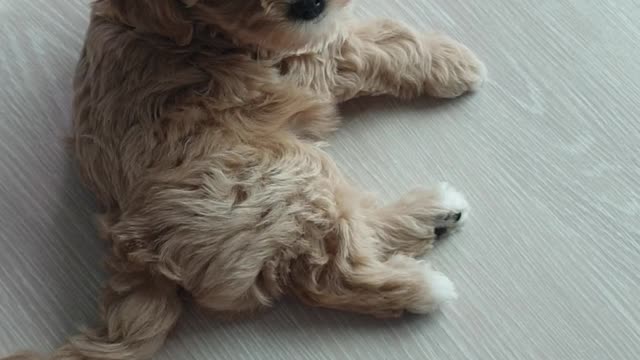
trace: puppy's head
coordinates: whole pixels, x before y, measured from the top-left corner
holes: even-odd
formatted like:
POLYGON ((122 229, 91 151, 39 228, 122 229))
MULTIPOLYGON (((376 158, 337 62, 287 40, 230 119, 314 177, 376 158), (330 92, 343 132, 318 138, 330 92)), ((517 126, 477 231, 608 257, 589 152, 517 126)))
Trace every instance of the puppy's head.
POLYGON ((194 8, 199 21, 206 23, 210 22, 221 28, 229 36, 241 43, 255 45, 259 47, 271 50, 294 50, 320 46, 333 40, 340 32, 342 27, 347 20, 349 0, 200 0, 194 8))
POLYGON ((195 24, 211 26, 240 44, 251 45, 270 50, 295 50, 316 47, 331 41, 338 35, 347 19, 348 9, 351 0, 134 0, 98 0, 102 5, 106 5, 109 13, 124 23, 140 31, 152 33, 173 39, 180 45, 186 45, 192 40, 195 24))

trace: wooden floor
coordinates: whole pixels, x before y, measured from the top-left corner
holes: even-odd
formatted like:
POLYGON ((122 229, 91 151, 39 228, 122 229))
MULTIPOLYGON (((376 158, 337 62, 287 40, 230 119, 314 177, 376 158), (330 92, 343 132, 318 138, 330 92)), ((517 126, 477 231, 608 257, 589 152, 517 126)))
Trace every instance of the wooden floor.
MULTIPOLYGON (((637 0, 366 0, 356 9, 359 16, 392 16, 424 29, 440 29, 468 43, 487 62, 491 79, 479 94, 441 105, 426 101, 403 105, 389 99, 365 100, 345 105, 346 126, 333 140, 332 152, 352 179, 388 200, 415 186, 446 179, 467 194, 474 210, 464 231, 445 241, 430 257, 435 266, 450 276, 458 286, 461 298, 433 316, 382 321, 336 312, 306 308, 291 300, 258 318, 236 322, 220 322, 191 309, 157 359, 305 359, 497 359, 551 359, 634 360, 640 357, 640 7, 637 0)), ((61 140, 69 128, 70 81, 88 18, 87 0, 0 0, 0 356, 22 348, 50 351, 78 328, 96 320, 96 298, 103 275, 100 264, 103 250, 92 224, 92 197, 81 188, 61 140)))

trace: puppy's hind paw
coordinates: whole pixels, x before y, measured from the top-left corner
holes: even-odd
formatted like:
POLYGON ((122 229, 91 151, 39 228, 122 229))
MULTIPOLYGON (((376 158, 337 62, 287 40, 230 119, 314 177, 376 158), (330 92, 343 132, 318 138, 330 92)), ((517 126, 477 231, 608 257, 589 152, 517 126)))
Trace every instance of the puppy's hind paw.
POLYGON ((435 198, 435 205, 439 210, 434 220, 435 226, 434 232, 437 238, 446 234, 452 229, 462 225, 468 217, 470 209, 469 205, 463 194, 454 189, 452 186, 447 183, 440 183, 434 188, 435 198))
POLYGON ((423 263, 423 272, 425 284, 428 291, 424 296, 417 300, 411 307, 407 309, 410 312, 422 314, 431 312, 435 310, 443 304, 454 300, 458 298, 458 294, 452 281, 444 274, 433 269, 429 263, 423 263))
POLYGON ((443 181, 436 186, 435 191, 438 197, 438 206, 447 212, 447 215, 442 219, 447 225, 460 224, 462 223, 467 219, 470 209, 469 205, 464 195, 458 191, 449 184, 443 181))

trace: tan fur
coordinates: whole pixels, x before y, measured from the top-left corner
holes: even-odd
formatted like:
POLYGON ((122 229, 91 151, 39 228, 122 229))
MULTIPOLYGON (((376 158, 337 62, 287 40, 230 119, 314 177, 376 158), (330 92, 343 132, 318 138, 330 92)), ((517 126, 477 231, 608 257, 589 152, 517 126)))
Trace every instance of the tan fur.
MULTIPOLYGON (((397 316, 405 311, 428 312, 438 307, 430 277, 434 270, 416 259, 433 245, 436 226, 453 228, 457 210, 443 205, 440 192, 419 190, 384 208, 347 182, 319 144, 340 125, 335 104, 358 96, 387 94, 409 99, 424 94, 454 98, 482 82, 483 66, 467 48, 444 36, 419 34, 398 23, 387 20, 360 23, 350 20, 348 0, 329 0, 325 17, 302 25, 286 18, 289 0, 98 0, 93 6, 91 22, 76 74, 73 146, 84 182, 95 192, 100 205, 99 230, 112 249, 107 262, 112 275, 106 287, 102 310, 103 326, 73 338, 53 355, 53 359, 147 359, 159 348, 181 313, 179 290, 188 292, 200 306, 221 313, 251 312, 267 307, 287 292, 312 305, 382 316, 397 316)), ((22 354, 8 359, 31 359, 34 355, 22 354)))

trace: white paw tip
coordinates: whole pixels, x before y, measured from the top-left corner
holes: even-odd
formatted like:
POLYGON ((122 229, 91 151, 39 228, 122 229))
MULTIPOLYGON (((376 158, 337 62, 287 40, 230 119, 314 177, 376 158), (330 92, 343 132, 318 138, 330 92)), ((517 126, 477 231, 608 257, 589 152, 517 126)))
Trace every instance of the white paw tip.
POLYGON ((444 274, 438 271, 433 270, 429 264, 424 264, 424 271, 425 281, 428 287, 428 293, 420 303, 414 304, 414 306, 408 310, 415 313, 426 313, 431 312, 444 303, 452 301, 458 298, 458 294, 452 281, 444 274))
POLYGON ((446 276, 443 273, 430 269, 427 274, 427 277, 430 284, 431 296, 433 303, 437 305, 457 299, 458 297, 455 287, 452 281, 446 276))
POLYGON ((488 70, 485 64, 479 61, 478 60, 476 71, 473 77, 471 82, 469 84, 469 91, 475 92, 479 90, 487 82, 488 78, 488 70))
POLYGON ((461 213, 461 217, 459 223, 464 222, 468 216, 470 209, 469 205, 464 195, 447 183, 440 183, 437 189, 439 194, 440 200, 440 206, 444 209, 452 210, 461 213))

